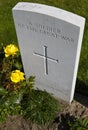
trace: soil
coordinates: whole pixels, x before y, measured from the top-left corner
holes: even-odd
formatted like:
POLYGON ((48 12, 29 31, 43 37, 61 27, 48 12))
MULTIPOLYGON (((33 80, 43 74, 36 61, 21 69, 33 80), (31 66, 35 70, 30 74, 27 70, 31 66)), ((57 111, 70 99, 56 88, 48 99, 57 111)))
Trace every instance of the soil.
POLYGON ((10 116, 6 119, 8 120, 0 126, 0 130, 69 130, 69 129, 65 127, 65 129, 62 128, 62 129, 58 126, 59 124, 59 120, 57 119, 59 119, 61 115, 63 115, 71 117, 71 116, 79 118, 86 118, 84 117, 88 116, 88 97, 78 94, 76 94, 74 99, 72 103, 69 105, 65 102, 61 100, 59 100, 59 101, 63 107, 63 108, 58 114, 56 119, 52 124, 48 124, 44 126, 42 126, 35 124, 30 121, 26 121, 26 120, 19 116, 10 116))

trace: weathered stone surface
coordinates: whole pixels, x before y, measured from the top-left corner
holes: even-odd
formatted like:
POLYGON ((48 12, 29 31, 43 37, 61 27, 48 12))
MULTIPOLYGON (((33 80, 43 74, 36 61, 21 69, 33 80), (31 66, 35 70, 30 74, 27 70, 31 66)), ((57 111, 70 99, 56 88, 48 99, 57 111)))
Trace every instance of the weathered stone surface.
POLYGON ((27 3, 21 2, 16 5, 13 9, 13 14, 19 45, 20 49, 23 63, 25 73, 27 78, 31 75, 37 76, 36 77, 35 89, 36 88, 40 88, 38 89, 46 90, 51 93, 55 96, 65 100, 65 101, 70 102, 73 100, 75 85, 76 78, 80 53, 82 40, 85 21, 85 19, 84 18, 74 14, 61 9, 44 5, 32 3, 27 3))

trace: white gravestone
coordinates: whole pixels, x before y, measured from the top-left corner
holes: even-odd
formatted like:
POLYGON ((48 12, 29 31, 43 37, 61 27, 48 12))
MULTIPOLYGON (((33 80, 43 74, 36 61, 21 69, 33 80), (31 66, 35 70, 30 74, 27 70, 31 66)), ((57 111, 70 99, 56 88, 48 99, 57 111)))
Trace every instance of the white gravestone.
POLYGON ((84 18, 69 12, 63 10, 58 8, 52 7, 45 5, 44 5, 32 3, 19 2, 13 9, 13 14, 19 45, 20 49, 23 63, 25 73, 27 78, 32 75, 36 76, 35 84, 35 88, 39 88, 39 89, 48 91, 48 92, 53 94, 54 96, 62 99, 70 103, 73 99, 75 87, 78 65, 81 47, 82 40, 85 21, 85 19, 84 18))

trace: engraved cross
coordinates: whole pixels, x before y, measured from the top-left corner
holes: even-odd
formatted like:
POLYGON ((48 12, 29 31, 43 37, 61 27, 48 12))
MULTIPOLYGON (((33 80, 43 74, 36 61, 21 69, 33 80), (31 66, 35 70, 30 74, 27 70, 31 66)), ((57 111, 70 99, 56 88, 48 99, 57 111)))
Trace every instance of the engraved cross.
POLYGON ((47 46, 44 45, 43 47, 44 49, 44 55, 34 52, 33 54, 37 56, 39 56, 43 58, 44 58, 44 64, 45 70, 45 74, 48 75, 48 60, 50 60, 56 63, 58 63, 58 59, 56 59, 52 58, 47 55, 47 46))

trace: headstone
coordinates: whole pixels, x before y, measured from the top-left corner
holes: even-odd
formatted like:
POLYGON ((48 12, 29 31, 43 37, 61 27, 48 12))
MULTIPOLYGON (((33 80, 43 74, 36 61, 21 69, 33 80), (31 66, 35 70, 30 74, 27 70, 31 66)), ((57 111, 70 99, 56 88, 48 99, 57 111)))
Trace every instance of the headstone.
POLYGON ((79 60, 81 48, 82 39, 83 35, 85 20, 83 17, 77 15, 58 8, 53 7, 45 5, 33 3, 31 3, 19 2, 13 9, 13 14, 19 45, 20 49, 23 63, 25 73, 27 78, 32 75, 36 76, 35 83, 35 88, 48 91, 48 92, 53 94, 54 96, 62 99, 70 103, 73 99, 76 79, 79 60))

